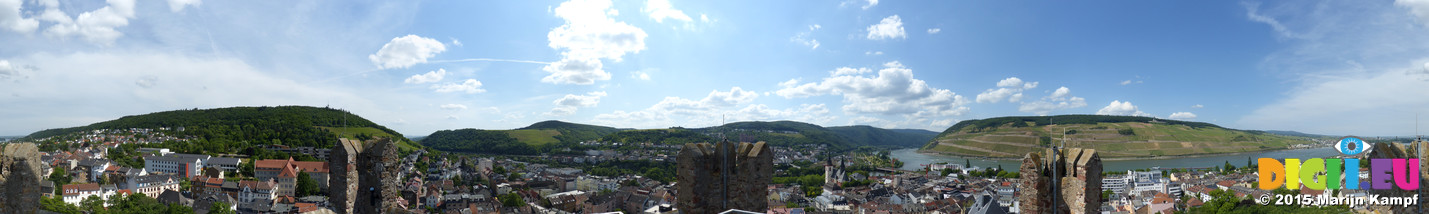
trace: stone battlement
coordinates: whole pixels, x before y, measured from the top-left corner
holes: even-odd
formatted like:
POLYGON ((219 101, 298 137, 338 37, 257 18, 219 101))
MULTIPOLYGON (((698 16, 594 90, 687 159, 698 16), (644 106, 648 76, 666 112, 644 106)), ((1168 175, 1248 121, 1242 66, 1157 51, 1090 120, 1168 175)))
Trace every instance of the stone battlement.
POLYGON ((678 191, 677 208, 683 213, 701 214, 710 213, 717 213, 731 209, 736 209, 763 212, 768 208, 767 199, 767 186, 772 182, 773 168, 773 155, 766 142, 748 143, 721 142, 716 144, 702 143, 690 143, 684 145, 677 157, 678 191))
POLYGON ((1057 206, 1058 213, 1086 214, 1091 213, 1100 213, 1102 160, 1094 149, 1066 148, 1057 151, 1057 157, 1052 158, 1052 148, 1040 153, 1029 153, 1024 157, 1020 171, 1020 193, 1018 200, 1021 204, 1021 213, 1053 213, 1053 194, 1059 194, 1057 206), (1056 190, 1052 189, 1053 181, 1058 183, 1056 190))

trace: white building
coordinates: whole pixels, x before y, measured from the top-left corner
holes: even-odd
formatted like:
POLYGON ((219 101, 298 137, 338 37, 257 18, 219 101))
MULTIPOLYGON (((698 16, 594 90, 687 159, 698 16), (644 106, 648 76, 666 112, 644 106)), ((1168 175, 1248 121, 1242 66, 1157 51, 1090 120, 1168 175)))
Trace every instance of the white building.
POLYGON ((84 184, 72 184, 64 185, 62 193, 64 202, 78 206, 86 198, 93 196, 98 196, 102 199, 107 199, 108 195, 112 195, 114 192, 110 192, 107 196, 105 193, 100 187, 100 185, 93 183, 88 183, 84 184))
POLYGON ((151 172, 158 172, 170 174, 180 175, 187 179, 192 178, 200 174, 205 162, 211 157, 207 155, 200 155, 173 153, 167 155, 145 157, 145 169, 151 172))

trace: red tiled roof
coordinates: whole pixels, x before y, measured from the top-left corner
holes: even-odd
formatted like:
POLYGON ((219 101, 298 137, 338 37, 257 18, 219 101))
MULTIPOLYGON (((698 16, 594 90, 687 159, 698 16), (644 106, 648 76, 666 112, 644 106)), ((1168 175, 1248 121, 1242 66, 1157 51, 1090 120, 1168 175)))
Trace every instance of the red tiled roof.
POLYGON ((284 166, 280 172, 281 173, 277 176, 283 178, 295 178, 297 177, 297 173, 295 169, 293 167, 289 166, 284 166))

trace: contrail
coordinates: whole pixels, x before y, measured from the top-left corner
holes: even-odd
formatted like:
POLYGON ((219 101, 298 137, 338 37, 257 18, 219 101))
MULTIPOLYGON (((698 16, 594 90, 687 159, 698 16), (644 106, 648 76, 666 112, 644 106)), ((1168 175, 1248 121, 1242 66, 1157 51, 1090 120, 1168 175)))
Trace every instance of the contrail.
POLYGON ((429 61, 428 63, 445 63, 460 62, 483 61, 506 62, 524 63, 539 64, 552 64, 552 62, 533 61, 527 60, 519 60, 503 59, 481 58, 471 58, 469 59, 442 60, 429 61))

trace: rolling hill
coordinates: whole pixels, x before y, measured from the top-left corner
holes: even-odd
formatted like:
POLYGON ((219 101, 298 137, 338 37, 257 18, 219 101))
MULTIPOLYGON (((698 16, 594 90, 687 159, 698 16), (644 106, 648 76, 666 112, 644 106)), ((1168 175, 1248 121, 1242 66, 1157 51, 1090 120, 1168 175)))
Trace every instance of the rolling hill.
POLYGON ((1146 157, 1248 152, 1288 148, 1292 145, 1310 142, 1300 137, 1278 135, 1265 132, 1229 129, 1208 123, 1168 120, 1147 117, 1088 115, 1061 115, 1057 116, 1003 117, 962 121, 946 130, 922 147, 920 151, 964 156, 1013 158, 1022 156, 1029 152, 1040 151, 1052 142, 1065 138, 1067 147, 1096 148, 1103 157, 1146 157))
POLYGON ((546 151, 552 143, 566 144, 594 140, 629 143, 651 143, 668 145, 697 142, 711 142, 719 140, 720 135, 736 141, 745 136, 751 140, 764 141, 777 146, 816 144, 826 144, 836 148, 852 148, 862 146, 901 147, 917 147, 932 139, 937 133, 925 130, 909 129, 898 129, 894 130, 865 126, 822 127, 817 125, 793 121, 749 122, 737 122, 720 126, 690 129, 678 127, 663 129, 625 129, 557 121, 542 121, 523 128, 511 130, 488 130, 464 129, 439 131, 424 137, 421 144, 441 150, 479 153, 497 153, 528 154, 527 150, 546 151))

